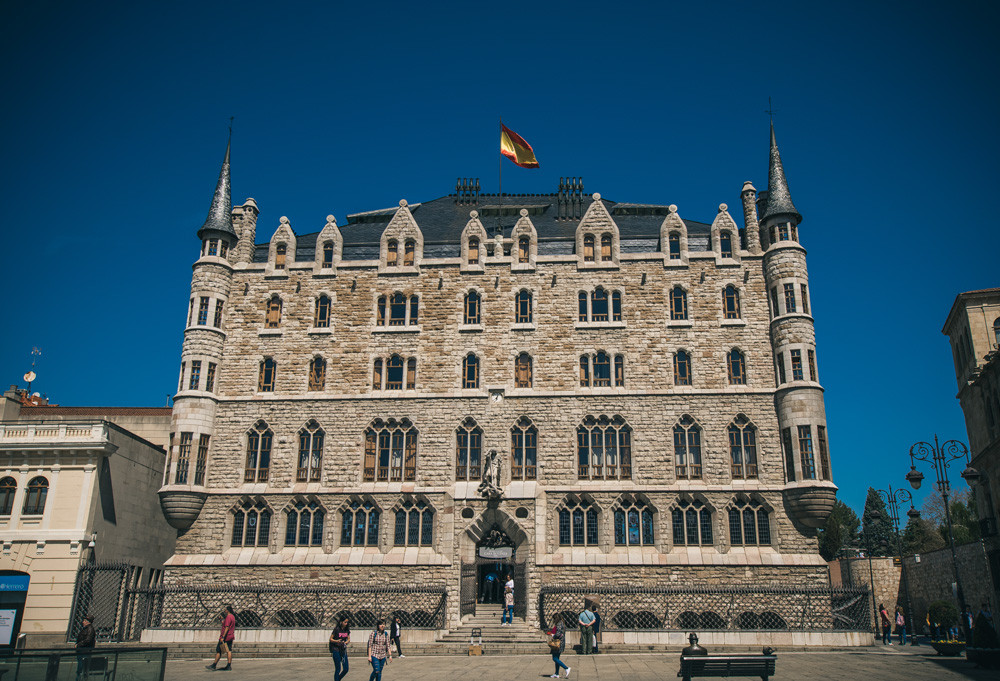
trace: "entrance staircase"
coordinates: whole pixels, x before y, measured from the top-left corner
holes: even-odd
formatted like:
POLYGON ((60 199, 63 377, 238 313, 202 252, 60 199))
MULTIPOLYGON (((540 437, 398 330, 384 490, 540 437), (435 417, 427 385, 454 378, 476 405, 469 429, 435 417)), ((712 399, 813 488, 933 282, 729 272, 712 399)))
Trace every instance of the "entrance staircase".
MULTIPOLYGON (((546 650, 544 633, 526 624, 524 620, 516 617, 509 626, 501 626, 502 606, 498 604, 477 604, 475 614, 467 619, 459 626, 438 639, 438 643, 459 644, 468 645, 474 629, 481 630, 483 651, 485 655, 504 654, 521 654, 533 652, 544 653, 546 650)), ((473 643, 479 644, 478 636, 473 643)))

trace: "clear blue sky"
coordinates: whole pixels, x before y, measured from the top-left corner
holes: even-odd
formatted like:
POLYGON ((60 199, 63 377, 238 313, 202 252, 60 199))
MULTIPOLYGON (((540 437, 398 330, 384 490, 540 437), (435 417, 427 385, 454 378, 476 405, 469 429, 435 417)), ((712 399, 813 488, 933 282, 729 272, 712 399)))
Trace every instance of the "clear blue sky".
POLYGON ((552 192, 560 175, 584 176, 587 190, 617 201, 676 203, 683 217, 710 222, 720 201, 738 210, 742 181, 766 187, 768 95, 773 97, 777 133, 807 250, 835 474, 842 498, 860 511, 867 486, 903 485, 909 444, 938 434, 966 440, 948 344, 939 331, 957 292, 1000 285, 995 195, 999 183, 997 3, 917 3, 672 3, 350 3, 203 2, 7 3, 0 4, 0 83, 4 104, 0 111, 0 201, 6 310, 0 342, 0 385, 20 383, 34 345, 43 350, 33 388, 64 405, 163 405, 176 384, 191 269, 224 149, 227 119, 234 114, 233 199, 256 198, 262 211, 257 238, 267 239, 285 214, 298 234, 318 231, 332 212, 343 225, 346 214, 446 195, 458 176, 480 177, 488 192, 496 189, 499 116, 533 144, 542 167, 534 171, 505 166, 505 191, 552 192))

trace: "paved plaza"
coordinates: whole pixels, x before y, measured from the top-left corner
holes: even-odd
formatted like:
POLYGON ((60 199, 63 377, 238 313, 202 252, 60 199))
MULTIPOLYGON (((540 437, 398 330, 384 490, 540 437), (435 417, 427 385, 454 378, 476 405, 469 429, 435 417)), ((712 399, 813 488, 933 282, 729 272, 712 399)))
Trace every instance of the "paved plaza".
MULTIPOLYGON (((881 647, 848 651, 779 652, 775 679, 802 680, 859 681, 867 679, 882 681, 995 681, 998 672, 976 669, 963 658, 939 658, 929 646, 902 649, 895 647, 886 649, 881 647)), ((450 656, 412 656, 392 661, 383 673, 383 681, 529 681, 547 678, 554 670, 548 655, 488 656, 480 657, 450 656)), ((207 661, 170 660, 167 665, 165 681, 193 681, 217 675, 242 681, 262 681, 276 679, 333 679, 333 666, 330 658, 296 658, 292 659, 235 659, 233 672, 211 672, 203 669, 207 661)), ((571 678, 583 681, 658 681, 675 678, 679 666, 677 653, 665 654, 613 654, 584 657, 567 653, 562 660, 572 667, 571 678)), ((371 671, 366 659, 360 655, 352 658, 347 681, 366 681, 371 671)))

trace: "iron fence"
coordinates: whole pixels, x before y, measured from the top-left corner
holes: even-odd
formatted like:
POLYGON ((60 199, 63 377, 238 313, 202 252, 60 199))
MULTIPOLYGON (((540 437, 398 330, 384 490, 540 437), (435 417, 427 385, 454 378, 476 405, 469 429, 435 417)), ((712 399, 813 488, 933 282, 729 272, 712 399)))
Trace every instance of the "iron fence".
POLYGON ((801 631, 870 631, 870 594, 867 588, 782 588, 606 587, 590 588, 542 587, 539 597, 539 615, 544 627, 551 627, 557 615, 574 626, 587 598, 599 602, 603 630, 678 630, 693 631, 720 630, 731 631, 778 630, 801 631))

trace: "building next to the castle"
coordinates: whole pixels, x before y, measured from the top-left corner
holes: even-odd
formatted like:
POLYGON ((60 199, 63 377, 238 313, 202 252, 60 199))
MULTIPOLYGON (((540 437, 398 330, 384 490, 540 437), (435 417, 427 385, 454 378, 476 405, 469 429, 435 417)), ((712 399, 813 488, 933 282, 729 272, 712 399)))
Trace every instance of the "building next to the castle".
MULTIPOLYGON (((161 507, 180 535, 165 580, 177 585, 267 582, 271 586, 361 585, 372 582, 441 588, 445 593, 444 629, 455 629, 481 601, 494 599, 493 580, 514 573, 519 614, 529 625, 550 621, 539 596, 551 588, 609 589, 613 587, 828 587, 828 569, 817 552, 817 532, 835 499, 806 255, 809 233, 792 201, 772 129, 767 192, 745 183, 740 191, 742 228, 723 202, 708 222, 688 220, 676 206, 617 202, 587 193, 577 178, 561 180, 556 194, 481 194, 479 180, 462 180, 443 198, 350 215, 342 227, 330 215, 320 230, 298 235, 283 216, 269 242, 257 243, 258 206, 253 199, 231 206, 229 147, 195 259, 161 507)), ((737 613, 708 613, 693 606, 684 612, 649 609, 647 628, 736 628, 737 613)), ((263 628, 282 626, 259 611, 243 620, 263 628)))

